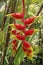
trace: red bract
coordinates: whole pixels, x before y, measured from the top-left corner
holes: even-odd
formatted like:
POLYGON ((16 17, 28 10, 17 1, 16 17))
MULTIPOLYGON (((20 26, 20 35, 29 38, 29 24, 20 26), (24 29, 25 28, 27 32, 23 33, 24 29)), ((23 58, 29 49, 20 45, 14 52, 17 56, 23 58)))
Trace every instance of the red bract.
POLYGON ((18 19, 22 19, 23 17, 23 13, 12 13, 5 16, 12 16, 14 18, 18 19))
POLYGON ((14 46, 13 49, 15 52, 17 47, 15 46, 14 46))
POLYGON ((11 30, 12 34, 16 34, 16 30, 12 30, 12 32, 11 30))
POLYGON ((25 55, 30 55, 32 52, 32 48, 30 44, 26 41, 23 41, 22 45, 23 51, 27 54, 25 55))
POLYGON ((27 41, 23 41, 23 43, 22 43, 25 48, 30 48, 31 46, 27 41))
POLYGON ((31 18, 21 20, 23 21, 25 25, 28 25, 34 22, 35 17, 31 17, 31 18))
POLYGON ((17 41, 15 40, 12 41, 13 46, 16 46, 17 48, 17 41))
POLYGON ((25 25, 18 24, 14 24, 14 27, 15 25, 16 29, 21 30, 25 30, 25 25))
POLYGON ((16 35, 16 38, 19 40, 25 40, 25 35, 16 35))
POLYGON ((34 33, 34 29, 29 29, 31 30, 25 30, 24 33, 26 36, 29 36, 33 34, 34 33))
POLYGON ((27 55, 29 55, 33 52, 32 51, 30 48, 27 52, 27 55))
POLYGON ((13 50, 17 51, 16 50, 17 46, 17 41, 15 40, 12 41, 13 46, 13 50))
POLYGON ((23 46, 22 47, 24 52, 28 51, 27 50, 27 47, 23 46))

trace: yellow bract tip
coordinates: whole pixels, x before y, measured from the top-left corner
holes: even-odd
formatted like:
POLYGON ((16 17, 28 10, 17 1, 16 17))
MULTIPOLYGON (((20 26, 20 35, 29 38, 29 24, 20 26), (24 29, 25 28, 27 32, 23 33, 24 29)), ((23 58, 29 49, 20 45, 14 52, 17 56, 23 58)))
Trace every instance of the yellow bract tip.
POLYGON ((33 54, 32 54, 28 56, 28 59, 32 60, 33 58, 33 54))
POLYGON ((14 27, 14 24, 9 24, 9 26, 14 27))
POLYGON ((6 14, 8 15, 4 15, 7 16, 11 16, 11 14, 6 14))
POLYGON ((40 30, 38 29, 33 30, 36 32, 37 32, 40 30))
POLYGON ((39 18, 41 16, 34 16, 35 18, 39 18))
POLYGON ((14 40, 15 38, 18 42, 19 41, 16 36, 17 35, 14 35, 14 40))

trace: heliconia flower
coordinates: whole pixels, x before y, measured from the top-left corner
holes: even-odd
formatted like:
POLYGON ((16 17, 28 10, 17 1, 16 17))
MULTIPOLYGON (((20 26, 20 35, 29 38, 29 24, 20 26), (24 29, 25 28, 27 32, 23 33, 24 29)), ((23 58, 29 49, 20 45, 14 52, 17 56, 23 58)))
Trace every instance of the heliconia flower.
POLYGON ((22 19, 23 17, 23 13, 10 13, 12 14, 8 14, 5 16, 10 16, 17 19, 22 19))
POLYGON ((39 17, 40 16, 34 16, 26 19, 22 19, 23 23, 26 25, 28 25, 34 22, 35 19, 39 17))
POLYGON ((24 52, 28 51, 26 50, 28 49, 24 46, 22 46, 24 52))
POLYGON ((33 34, 34 33, 34 29, 29 29, 31 30, 25 30, 24 33, 26 36, 29 36, 33 34))
POLYGON ((23 50, 26 55, 26 56, 30 56, 33 52, 33 48, 32 48, 31 44, 26 41, 23 41, 22 46, 23 50))
POLYGON ((16 48, 18 47, 14 46, 13 49, 13 50, 15 53, 17 49, 16 48))
POLYGON ((22 45, 23 45, 24 48, 28 48, 27 49, 31 47, 30 43, 26 42, 28 41, 23 41, 22 45))
POLYGON ((14 24, 17 29, 20 30, 25 30, 25 25, 18 24, 14 24))
POLYGON ((17 35, 19 34, 15 35, 18 40, 25 40, 25 35, 17 35))
POLYGON ((16 35, 14 34, 16 34, 16 30, 11 30, 12 34, 16 35))
POLYGON ((17 41, 15 40, 12 41, 13 46, 17 46, 17 41))
POLYGON ((23 31, 26 36, 29 36, 33 34, 38 31, 40 30, 38 29, 31 29, 29 30, 25 30, 23 31))
POLYGON ((30 48, 27 52, 27 55, 29 55, 33 52, 32 51, 30 48))
POLYGON ((9 24, 9 26, 11 26, 18 30, 25 30, 25 25, 17 24, 9 24))
POLYGON ((33 53, 33 48, 31 47, 27 52, 27 58, 31 60, 32 60, 34 52, 33 53))
POLYGON ((27 57, 28 56, 33 54, 33 50, 32 46, 28 49, 27 53, 27 57))
POLYGON ((18 45, 16 40, 13 40, 12 42, 13 50, 16 51, 17 45, 18 45))
POLYGON ((28 41, 23 41, 22 46, 24 52, 27 52, 28 48, 30 48, 31 47, 30 43, 26 42, 28 41))
POLYGON ((13 35, 16 35, 23 34, 23 32, 19 30, 14 29, 10 31, 13 35))

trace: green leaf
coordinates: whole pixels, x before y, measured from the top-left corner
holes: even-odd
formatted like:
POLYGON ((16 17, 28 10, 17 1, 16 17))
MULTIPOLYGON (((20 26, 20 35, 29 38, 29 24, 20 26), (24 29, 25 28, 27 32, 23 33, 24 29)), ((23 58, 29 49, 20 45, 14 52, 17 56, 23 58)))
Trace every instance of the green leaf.
POLYGON ((20 65, 20 63, 23 59, 24 56, 23 51, 21 46, 16 56, 14 61, 14 65, 20 65))
POLYGON ((0 44, 1 46, 4 41, 5 37, 4 31, 0 31, 0 44))

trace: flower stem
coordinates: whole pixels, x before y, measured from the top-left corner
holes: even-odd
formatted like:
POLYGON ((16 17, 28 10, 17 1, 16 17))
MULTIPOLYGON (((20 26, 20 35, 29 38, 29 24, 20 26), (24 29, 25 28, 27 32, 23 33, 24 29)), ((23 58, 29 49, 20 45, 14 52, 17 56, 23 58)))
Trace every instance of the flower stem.
POLYGON ((25 4, 24 0, 22 0, 23 12, 23 16, 25 13, 25 4))

